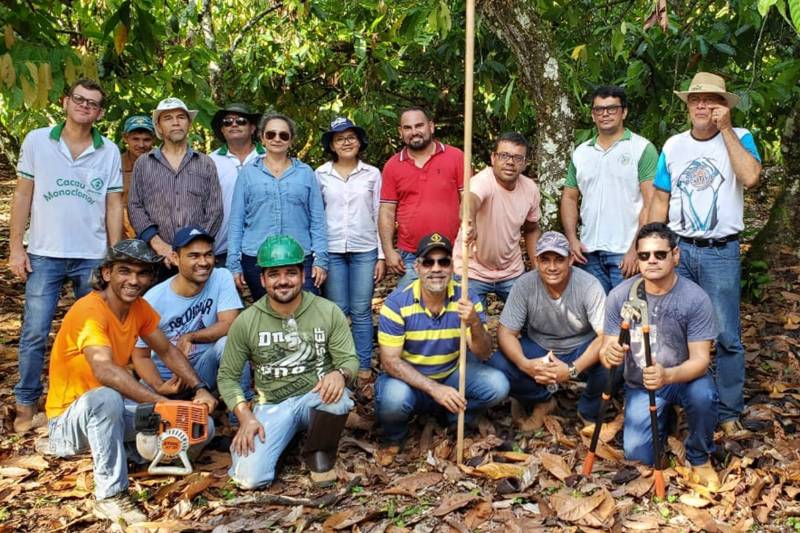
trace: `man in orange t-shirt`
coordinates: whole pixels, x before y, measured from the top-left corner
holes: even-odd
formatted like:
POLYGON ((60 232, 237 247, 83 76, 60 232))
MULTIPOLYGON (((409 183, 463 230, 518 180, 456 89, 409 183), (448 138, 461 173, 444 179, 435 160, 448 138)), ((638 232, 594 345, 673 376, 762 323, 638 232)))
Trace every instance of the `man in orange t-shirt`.
MULTIPOLYGON (((128 524, 145 521, 148 517, 139 511, 127 493, 128 481, 126 443, 135 440, 133 416, 137 403, 164 401, 183 384, 194 391, 194 402, 207 404, 210 413, 217 403, 205 384, 198 378, 188 361, 158 328, 159 316, 141 296, 153 280, 155 268, 162 260, 142 240, 124 240, 109 248, 104 261, 93 276, 93 291, 77 301, 66 314, 52 349, 49 373, 50 382, 46 405, 49 422, 49 452, 65 458, 90 449, 93 460, 96 503, 94 507, 95 514, 116 523, 121 519, 128 524), (142 337, 176 376, 154 391, 140 384, 127 369, 137 337, 142 337)), ((209 419, 209 439, 213 433, 213 424, 209 419)), ((148 355, 142 364, 153 364, 148 355)))

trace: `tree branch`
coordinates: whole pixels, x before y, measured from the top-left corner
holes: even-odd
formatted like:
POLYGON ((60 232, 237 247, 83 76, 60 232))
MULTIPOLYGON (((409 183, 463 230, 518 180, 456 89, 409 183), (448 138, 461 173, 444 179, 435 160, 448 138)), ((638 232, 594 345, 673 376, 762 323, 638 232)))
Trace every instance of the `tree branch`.
POLYGON ((246 33, 248 32, 267 15, 283 6, 283 2, 279 2, 264 10, 256 15, 242 27, 237 36, 234 40, 227 52, 227 56, 232 56, 235 51, 241 43, 246 33))

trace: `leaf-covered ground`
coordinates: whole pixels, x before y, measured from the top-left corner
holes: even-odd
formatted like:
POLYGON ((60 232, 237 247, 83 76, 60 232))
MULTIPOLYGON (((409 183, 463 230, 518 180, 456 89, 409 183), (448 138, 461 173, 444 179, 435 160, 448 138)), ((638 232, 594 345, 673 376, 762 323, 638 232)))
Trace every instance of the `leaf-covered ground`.
MULTIPOLYGON (((800 439, 797 432, 800 425, 800 265, 788 250, 772 264, 763 303, 743 306, 743 334, 747 352, 747 424, 753 433, 725 441, 718 435, 716 460, 723 484, 715 494, 695 485, 683 463, 682 438, 669 438, 668 496, 664 502, 653 499, 650 470, 620 461, 619 418, 604 433, 600 456, 591 479, 578 476, 589 439, 581 434, 574 408, 579 390, 573 387, 559 394, 559 407, 536 432, 515 432, 508 402, 492 411, 476 433, 467 436, 464 467, 455 465, 455 435, 430 419, 416 422, 406 446, 392 467, 380 467, 375 458, 377 437, 373 424, 371 387, 358 391, 357 414, 352 416, 340 447, 337 489, 315 490, 308 481, 295 446, 290 446, 276 483, 264 491, 240 491, 227 480, 228 453, 208 450, 196 463, 196 472, 187 478, 154 477, 135 472, 131 477, 131 489, 152 520, 140 530, 163 531, 359 531, 363 532, 446 531, 697 531, 718 532, 800 530, 800 439)), ((3 266, 0 272, 0 531, 107 531, 110 525, 98 521, 91 515, 92 471, 89 455, 63 461, 36 453, 34 443, 42 434, 15 435, 11 433, 16 362, 23 289, 3 266)), ((0 251, 7 258, 9 204, 14 182, 7 166, 0 173, 0 251)), ((382 285, 375 296, 377 307, 390 289, 382 285)), ((59 319, 72 300, 66 296, 60 303, 59 319)), ((755 210, 752 218, 763 222, 767 214, 755 210)), ((490 305, 494 326, 500 306, 490 305)))

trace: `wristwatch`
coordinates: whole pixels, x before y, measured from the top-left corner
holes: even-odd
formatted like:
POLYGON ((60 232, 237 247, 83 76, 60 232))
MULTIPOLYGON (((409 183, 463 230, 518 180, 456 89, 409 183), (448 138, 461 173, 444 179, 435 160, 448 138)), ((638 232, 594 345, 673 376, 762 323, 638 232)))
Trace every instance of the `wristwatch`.
POLYGON ((336 368, 333 370, 341 374, 346 384, 347 383, 348 383, 350 378, 348 372, 342 368, 336 368))
POLYGON ((569 378, 573 380, 578 378, 578 371, 574 364, 571 364, 568 366, 569 378))
POLYGON ((191 393, 193 396, 196 395, 199 390, 203 390, 203 389, 210 393, 211 389, 211 388, 208 384, 201 380, 198 384, 197 384, 191 389, 191 393))

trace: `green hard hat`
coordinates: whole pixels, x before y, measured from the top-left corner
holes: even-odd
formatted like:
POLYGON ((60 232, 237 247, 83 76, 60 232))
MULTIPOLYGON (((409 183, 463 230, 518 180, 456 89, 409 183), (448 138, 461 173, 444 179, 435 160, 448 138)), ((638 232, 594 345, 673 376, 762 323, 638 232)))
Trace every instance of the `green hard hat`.
POLYGON ((297 241, 291 237, 283 235, 275 235, 267 238, 260 246, 257 255, 257 265, 262 268, 276 267, 302 264, 305 258, 305 254, 303 249, 297 241))

